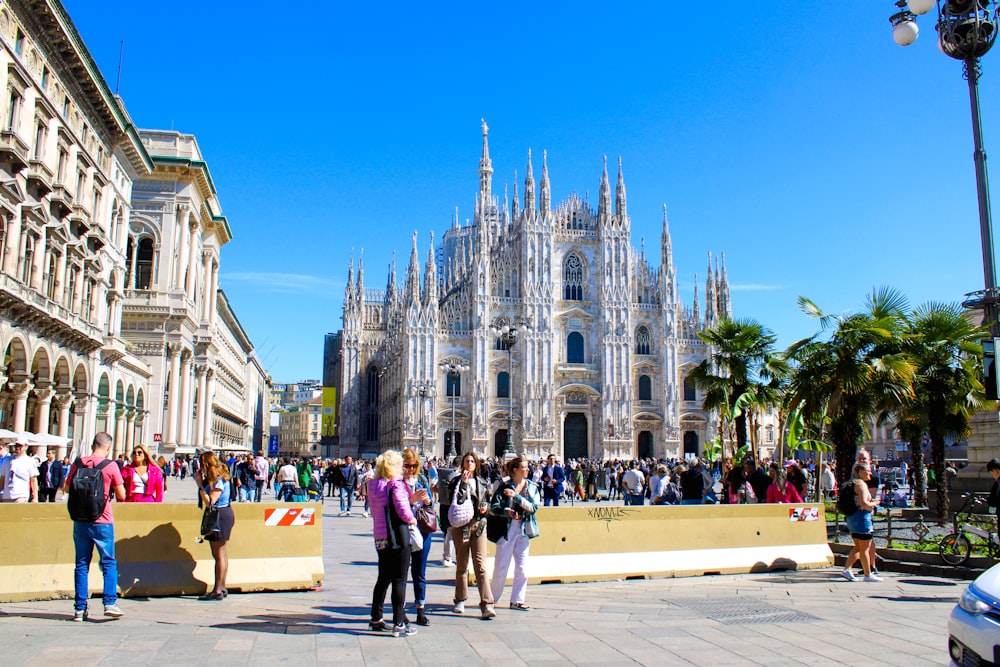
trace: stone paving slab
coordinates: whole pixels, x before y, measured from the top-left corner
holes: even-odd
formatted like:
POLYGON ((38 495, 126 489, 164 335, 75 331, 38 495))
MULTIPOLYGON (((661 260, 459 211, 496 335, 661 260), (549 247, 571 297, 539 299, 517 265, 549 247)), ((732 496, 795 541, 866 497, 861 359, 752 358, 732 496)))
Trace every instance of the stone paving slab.
MULTIPOLYGON (((530 612, 514 612, 499 604, 496 620, 479 621, 474 603, 463 617, 450 613, 454 569, 441 566, 441 541, 434 541, 428 572, 428 606, 432 625, 411 638, 398 638, 366 631, 371 590, 376 578, 370 521, 359 516, 339 517, 336 500, 323 506, 326 579, 321 590, 307 592, 234 594, 222 602, 201 602, 192 597, 124 599, 120 603, 126 617, 112 621, 101 618, 99 598, 90 604, 98 614, 92 622, 72 623, 72 601, 60 600, 0 605, 0 637, 4 667, 29 664, 197 666, 278 665, 482 665, 704 665, 834 665, 866 663, 904 665, 947 664, 946 621, 966 582, 908 573, 885 573, 883 583, 845 582, 834 570, 529 586, 530 612), (723 600, 738 608, 771 610, 752 619, 729 614, 723 600)), ((193 483, 171 480, 171 499, 194 500, 193 483)))

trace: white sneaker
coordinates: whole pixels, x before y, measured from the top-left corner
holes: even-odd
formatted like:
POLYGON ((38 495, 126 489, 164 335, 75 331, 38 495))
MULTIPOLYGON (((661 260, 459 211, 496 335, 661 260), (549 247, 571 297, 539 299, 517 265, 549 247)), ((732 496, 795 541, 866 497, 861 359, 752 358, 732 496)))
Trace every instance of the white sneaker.
POLYGON ((864 582, 876 583, 884 581, 882 578, 874 574, 868 574, 863 579, 864 582))
POLYGON ((82 622, 88 619, 88 610, 84 609, 85 610, 75 610, 74 615, 73 622, 82 622))
POLYGON ((840 572, 840 576, 841 576, 848 581, 853 582, 857 580, 856 576, 851 570, 845 569, 840 572))
POLYGON ((453 610, 453 613, 458 614, 464 614, 465 610, 465 601, 455 603, 453 610))
POLYGON ((104 610, 104 616, 114 618, 119 618, 124 615, 123 611, 115 604, 113 605, 105 605, 104 610))
POLYGON ((362 514, 363 518, 367 519, 368 517, 369 519, 369 514, 367 511, 363 511, 362 514))
POLYGON ((456 566, 454 561, 453 560, 449 558, 444 558, 446 559, 443 559, 442 565, 446 567, 454 567, 456 566))

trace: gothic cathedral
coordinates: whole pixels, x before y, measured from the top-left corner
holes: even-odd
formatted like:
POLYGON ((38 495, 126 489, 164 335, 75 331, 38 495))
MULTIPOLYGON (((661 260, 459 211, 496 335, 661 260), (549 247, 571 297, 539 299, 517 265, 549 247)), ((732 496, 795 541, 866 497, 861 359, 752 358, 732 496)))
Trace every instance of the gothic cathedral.
POLYGON ((731 311, 725 264, 709 262, 702 318, 696 280, 693 307, 686 307, 679 298, 665 207, 658 269, 633 247, 620 159, 613 207, 606 160, 596 210, 574 193, 553 207, 544 152, 537 197, 530 150, 521 206, 517 193, 501 207, 495 195, 485 122, 474 221, 462 227, 456 217, 436 250, 432 237, 421 280, 416 231, 405 281, 399 286, 393 265, 385 289, 366 288, 362 256, 356 274, 352 257, 343 306, 340 425, 341 454, 369 456, 386 449, 410 447, 426 456, 448 456, 472 449, 488 457, 512 451, 536 458, 553 453, 562 460, 682 456, 701 453, 705 441, 715 436, 718 418, 702 409, 702 394, 687 379, 688 372, 709 354, 696 333, 731 311))

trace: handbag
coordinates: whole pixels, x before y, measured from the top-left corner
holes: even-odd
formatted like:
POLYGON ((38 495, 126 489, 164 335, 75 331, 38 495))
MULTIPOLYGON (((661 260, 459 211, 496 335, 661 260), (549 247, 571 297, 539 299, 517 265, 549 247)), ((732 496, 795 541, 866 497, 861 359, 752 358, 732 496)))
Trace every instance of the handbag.
POLYGON ((203 537, 207 537, 221 532, 219 512, 218 508, 213 505, 205 508, 202 519, 200 532, 203 537))
POLYGON ((486 527, 487 538, 490 542, 497 543, 500 538, 506 537, 508 529, 508 520, 506 516, 495 516, 491 514, 487 516, 486 527))
POLYGON ((529 538, 534 538, 539 535, 539 531, 537 523, 533 516, 526 516, 523 520, 522 525, 525 536, 529 538))
POLYGON ((387 537, 389 543, 389 547, 393 549, 402 549, 410 544, 409 524, 404 523, 398 515, 394 506, 391 485, 386 488, 386 504, 384 509, 386 517, 387 537))
POLYGON ((423 550, 424 546, 424 540, 419 528, 416 524, 407 524, 407 528, 411 552, 419 552, 423 550))
POLYGON ((467 494, 465 500, 459 503, 458 500, 462 486, 462 479, 458 477, 452 499, 452 503, 449 507, 448 512, 448 517, 450 525, 454 527, 463 527, 469 524, 473 519, 475 512, 472 502, 471 493, 467 494))
POLYGON ((438 517, 437 513, 430 507, 423 506, 416 509, 415 514, 417 520, 417 524, 423 534, 428 535, 438 530, 439 526, 438 517))

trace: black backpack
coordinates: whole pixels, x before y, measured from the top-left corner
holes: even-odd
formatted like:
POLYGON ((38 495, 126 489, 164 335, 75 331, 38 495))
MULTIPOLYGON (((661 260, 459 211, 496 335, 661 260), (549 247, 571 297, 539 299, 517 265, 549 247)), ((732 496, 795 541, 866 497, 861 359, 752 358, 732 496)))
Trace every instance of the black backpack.
POLYGON ((92 467, 83 465, 82 458, 78 458, 75 464, 76 469, 69 487, 68 500, 68 512, 73 521, 94 522, 103 514, 108 498, 104 491, 103 468, 114 462, 106 459, 92 467))
POLYGON ((854 482, 847 482, 838 489, 837 508, 840 513, 845 516, 849 516, 860 510, 857 504, 854 482))

